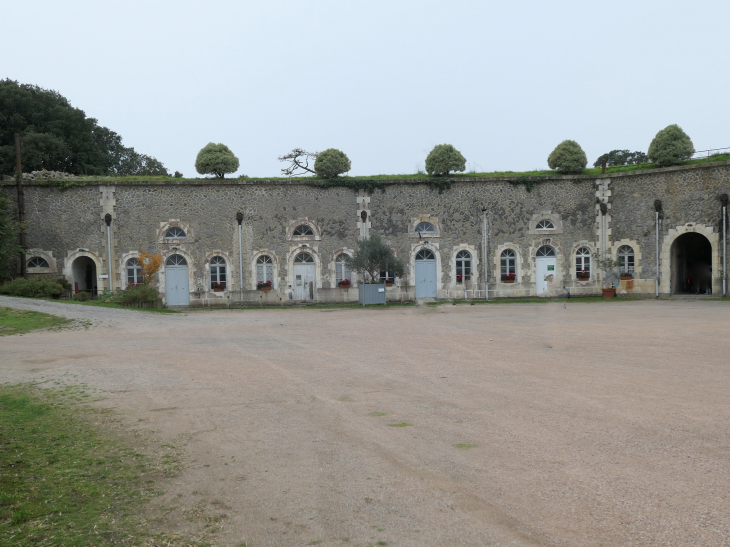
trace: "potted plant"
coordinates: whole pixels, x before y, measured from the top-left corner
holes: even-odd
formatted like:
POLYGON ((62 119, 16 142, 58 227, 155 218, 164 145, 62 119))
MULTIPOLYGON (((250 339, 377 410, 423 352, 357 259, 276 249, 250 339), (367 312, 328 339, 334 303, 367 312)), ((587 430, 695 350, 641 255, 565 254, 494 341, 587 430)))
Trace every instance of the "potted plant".
POLYGON ((621 271, 620 274, 620 280, 629 280, 633 279, 633 273, 629 271, 621 271))
POLYGON ((616 295, 615 281, 618 275, 617 272, 620 264, 618 259, 612 259, 609 255, 604 259, 600 258, 596 258, 594 263, 604 272, 602 293, 604 299, 613 299, 616 295))
POLYGON ((351 284, 350 280, 348 279, 342 279, 342 280, 337 283, 339 284, 337 284, 339 288, 350 288, 351 284))
POLYGON ((578 280, 582 281, 586 281, 590 280, 590 272, 585 270, 576 273, 578 280))
POLYGON ((516 273, 513 272, 505 274, 501 274, 501 282, 506 283, 510 284, 515 282, 516 278, 516 273))
POLYGON ((270 291, 272 288, 272 282, 273 281, 270 280, 266 281, 259 281, 257 284, 257 289, 263 291, 270 291))
POLYGON ((213 292, 222 292, 224 291, 226 287, 226 283, 224 282, 216 282, 212 283, 213 292))
POLYGON ((392 287, 394 284, 394 278, 390 277, 391 278, 385 278, 385 283, 386 287, 392 287))

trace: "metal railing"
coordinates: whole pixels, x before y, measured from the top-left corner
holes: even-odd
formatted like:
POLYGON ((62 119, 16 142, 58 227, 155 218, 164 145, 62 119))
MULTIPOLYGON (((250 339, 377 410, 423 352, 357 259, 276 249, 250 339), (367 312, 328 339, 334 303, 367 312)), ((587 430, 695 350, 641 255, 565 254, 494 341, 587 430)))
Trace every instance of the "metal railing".
POLYGON ((705 159, 709 162, 713 156, 723 155, 726 154, 730 154, 730 147, 726 148, 710 149, 708 150, 696 151, 693 155, 691 159, 705 159))

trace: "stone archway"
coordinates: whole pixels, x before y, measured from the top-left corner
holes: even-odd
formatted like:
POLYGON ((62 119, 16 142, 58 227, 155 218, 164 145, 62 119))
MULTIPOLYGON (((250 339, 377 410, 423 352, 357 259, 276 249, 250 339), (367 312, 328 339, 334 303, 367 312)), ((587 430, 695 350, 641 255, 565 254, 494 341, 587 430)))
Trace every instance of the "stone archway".
POLYGON ((695 284, 698 292, 704 292, 704 289, 711 287, 713 292, 719 291, 720 287, 716 286, 717 274, 720 270, 719 246, 719 235, 712 227, 701 224, 690 223, 669 230, 667 235, 663 239, 660 257, 661 262, 660 267, 661 276, 660 283, 660 294, 692 294, 695 290, 695 284), (687 274, 690 274, 690 283, 687 282, 687 274))

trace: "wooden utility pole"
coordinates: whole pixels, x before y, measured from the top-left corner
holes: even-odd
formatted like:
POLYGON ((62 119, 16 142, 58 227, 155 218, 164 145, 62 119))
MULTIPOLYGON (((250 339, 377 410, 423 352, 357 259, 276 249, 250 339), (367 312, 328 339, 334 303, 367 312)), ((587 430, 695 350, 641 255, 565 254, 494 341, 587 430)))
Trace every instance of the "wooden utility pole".
POLYGON ((26 277, 27 273, 27 268, 25 251, 26 247, 26 238, 24 222, 25 222, 24 197, 24 193, 22 183, 22 171, 20 145, 20 135, 16 133, 14 136, 15 140, 16 160, 16 176, 17 188, 18 210, 18 218, 20 225, 20 240, 21 252, 20 256, 21 264, 21 277, 26 277))

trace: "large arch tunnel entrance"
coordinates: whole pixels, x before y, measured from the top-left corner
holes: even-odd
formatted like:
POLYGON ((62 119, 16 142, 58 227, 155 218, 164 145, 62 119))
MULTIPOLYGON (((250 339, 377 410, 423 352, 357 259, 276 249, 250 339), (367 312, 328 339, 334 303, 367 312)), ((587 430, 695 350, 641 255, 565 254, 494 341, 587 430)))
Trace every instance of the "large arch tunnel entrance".
POLYGON ((712 245, 706 237, 698 233, 687 233, 680 236, 673 242, 671 251, 673 279, 672 294, 705 294, 711 292, 712 288, 712 245))
POLYGON ((77 257, 73 262, 72 267, 74 285, 73 292, 80 292, 85 291, 95 295, 97 294, 97 281, 96 264, 92 259, 86 256, 77 257))

